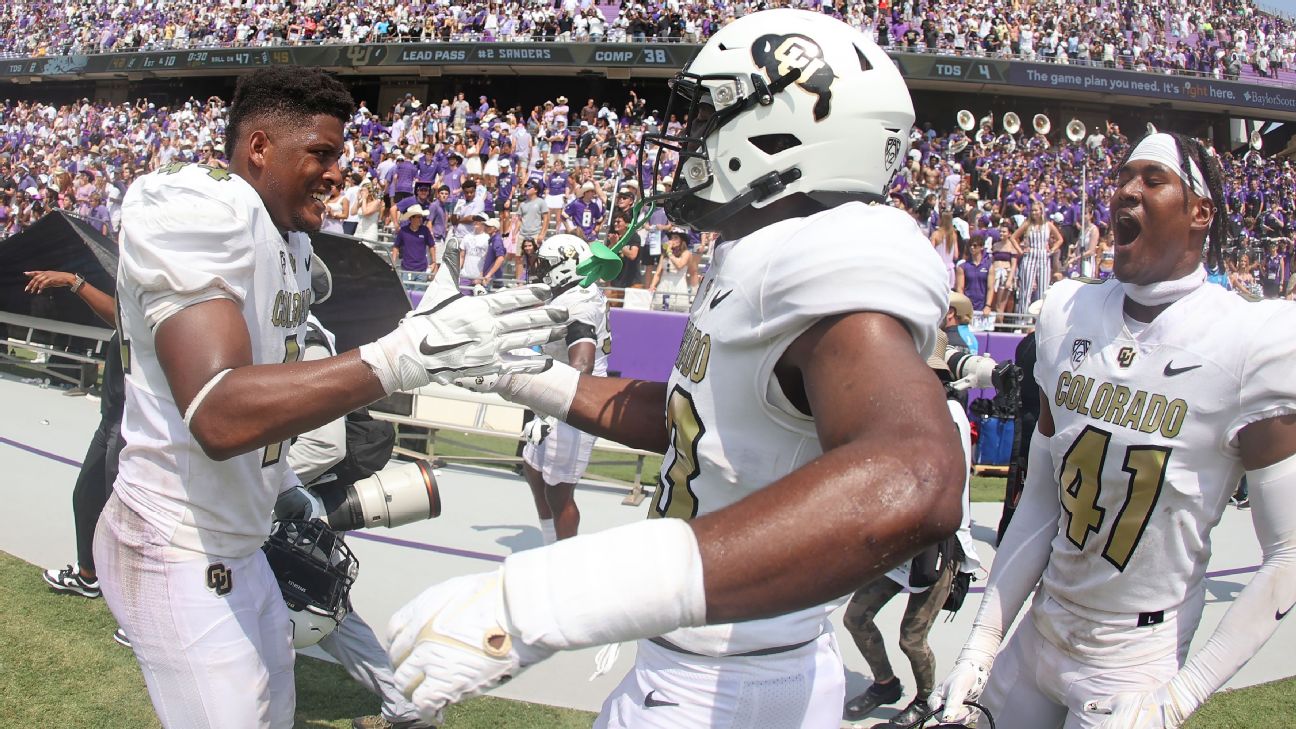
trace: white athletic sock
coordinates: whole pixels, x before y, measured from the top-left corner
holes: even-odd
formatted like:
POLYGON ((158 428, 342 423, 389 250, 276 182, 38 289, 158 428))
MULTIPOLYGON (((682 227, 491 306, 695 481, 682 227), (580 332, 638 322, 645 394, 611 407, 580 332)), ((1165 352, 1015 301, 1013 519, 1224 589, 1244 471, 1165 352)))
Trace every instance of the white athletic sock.
POLYGON ((554 521, 553 519, 540 519, 540 530, 542 534, 543 544, 547 546, 555 543, 557 539, 554 521))

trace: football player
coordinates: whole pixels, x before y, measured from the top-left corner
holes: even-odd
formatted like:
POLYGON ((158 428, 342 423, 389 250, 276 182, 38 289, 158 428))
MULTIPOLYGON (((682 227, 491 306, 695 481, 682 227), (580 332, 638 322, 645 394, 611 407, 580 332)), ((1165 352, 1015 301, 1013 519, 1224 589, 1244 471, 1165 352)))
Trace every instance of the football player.
POLYGON ((131 642, 163 727, 289 727, 294 713, 293 657, 287 611, 261 547, 269 533, 271 508, 279 491, 298 483, 286 460, 286 440, 396 390, 417 388, 434 378, 499 369, 501 351, 546 341, 554 333, 553 310, 510 311, 545 298, 543 285, 474 299, 451 298, 435 311, 407 318, 389 335, 341 356, 299 363, 311 298, 309 233, 321 227, 324 190, 342 179, 337 160, 343 149, 343 124, 353 112, 351 97, 342 85, 318 70, 286 67, 257 70, 241 79, 230 107, 226 142, 230 170, 177 163, 138 179, 125 195, 117 282, 126 395, 119 474, 96 531, 94 550, 103 595, 131 642))
POLYGON ((1219 167, 1195 139, 1158 132, 1144 138, 1120 167, 1111 203, 1117 278, 1103 283, 1059 282, 1047 294, 1036 331, 1041 407, 1024 493, 998 553, 974 628, 949 677, 932 698, 950 720, 967 712, 961 703, 980 694, 1001 728, 1100 727, 1111 729, 1179 727, 1263 645, 1296 601, 1296 393, 1290 375, 1295 308, 1281 301, 1249 302, 1207 282, 1202 260, 1206 240, 1217 254, 1226 237, 1219 167), (1251 487, 1254 525, 1264 560, 1200 651, 1186 658, 1203 609, 1210 534, 1244 472, 1251 487), (1003 649, 1000 641, 1038 582, 1039 588, 1025 618, 1003 649))
MULTIPOLYGON (((559 234, 549 238, 540 247, 537 254, 541 263, 536 275, 558 293, 552 303, 569 313, 566 339, 543 345, 542 352, 586 375, 606 378, 611 342, 606 299, 597 285, 581 286, 577 266, 591 257, 590 245, 575 235, 559 234)), ((524 472, 534 498, 545 544, 576 536, 580 515, 573 492, 588 465, 596 438, 560 421, 550 428, 548 417, 531 420, 531 427, 547 431, 537 442, 528 442, 523 452, 524 472)))
POLYGON ((717 32, 672 84, 691 124, 682 136, 646 138, 685 150, 671 194, 657 197, 675 223, 722 234, 668 383, 591 377, 558 362, 542 374, 486 379, 483 386, 590 433, 666 454, 649 520, 512 555, 498 572, 462 577, 431 588, 394 614, 390 625, 397 681, 428 718, 450 702, 485 690, 556 651, 640 638, 635 667, 605 703, 595 726, 730 726, 837 727, 844 701, 843 668, 828 616, 850 592, 957 529, 964 462, 940 384, 924 364, 947 304, 946 270, 910 217, 887 206, 865 204, 880 200, 903 157, 914 108, 898 69, 866 35, 821 13, 780 8, 745 15, 717 32))

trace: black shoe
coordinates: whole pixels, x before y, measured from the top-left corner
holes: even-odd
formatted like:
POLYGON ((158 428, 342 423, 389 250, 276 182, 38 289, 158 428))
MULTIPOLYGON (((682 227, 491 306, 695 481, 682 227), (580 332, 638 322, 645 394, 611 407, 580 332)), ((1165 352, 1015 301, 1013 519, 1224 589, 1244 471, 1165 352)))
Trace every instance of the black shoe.
POLYGON ((890 723, 898 727, 907 727, 916 724, 927 717, 931 710, 924 698, 918 697, 913 700, 906 708, 894 717, 890 719, 890 723))
POLYGON ((851 721, 857 721, 864 718, 870 713, 881 705, 894 703, 900 700, 903 695, 903 686, 898 679, 894 678, 889 682, 884 684, 875 682, 864 692, 850 700, 846 704, 843 714, 844 719, 851 721))
POLYGON ((127 637, 124 630, 118 626, 112 636, 115 642, 127 648, 132 648, 132 643, 127 637))

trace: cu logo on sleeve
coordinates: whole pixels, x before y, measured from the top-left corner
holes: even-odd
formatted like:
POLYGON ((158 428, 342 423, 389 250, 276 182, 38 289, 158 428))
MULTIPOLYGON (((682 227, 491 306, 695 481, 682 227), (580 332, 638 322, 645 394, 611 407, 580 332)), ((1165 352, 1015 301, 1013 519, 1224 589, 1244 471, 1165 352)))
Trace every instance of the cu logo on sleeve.
POLYGON ((223 597, 231 592, 233 584, 232 573, 223 563, 214 563, 209 565, 206 572, 206 587, 211 590, 219 597, 223 597))

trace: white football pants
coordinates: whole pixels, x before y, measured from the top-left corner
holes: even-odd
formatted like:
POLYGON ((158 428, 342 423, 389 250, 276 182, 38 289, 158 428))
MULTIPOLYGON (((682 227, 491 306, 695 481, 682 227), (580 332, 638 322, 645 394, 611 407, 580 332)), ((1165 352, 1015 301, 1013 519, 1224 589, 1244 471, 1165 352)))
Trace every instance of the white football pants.
POLYGON ((94 553, 104 599, 132 645, 161 724, 169 729, 292 728, 295 708, 294 656, 289 615, 275 578, 261 549, 236 559, 210 557, 172 546, 160 533, 113 495, 105 506, 96 529, 94 553))
POLYGON ((605 702, 593 729, 750 729, 754 727, 777 727, 781 729, 836 729, 840 726, 845 695, 844 669, 834 635, 830 630, 802 648, 771 656, 714 658, 681 654, 646 640, 638 641, 635 665, 605 702))

